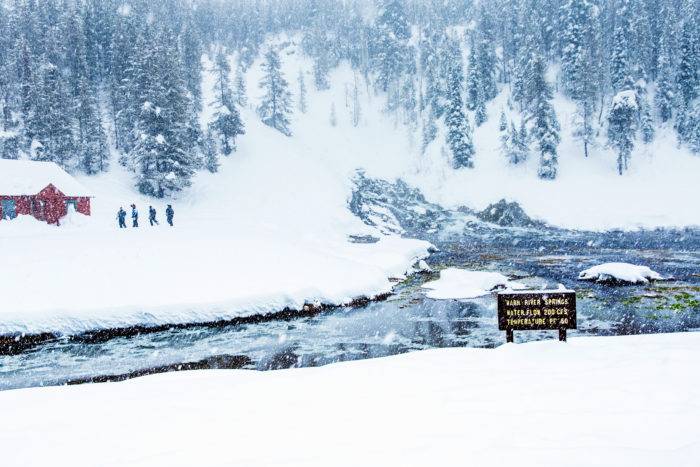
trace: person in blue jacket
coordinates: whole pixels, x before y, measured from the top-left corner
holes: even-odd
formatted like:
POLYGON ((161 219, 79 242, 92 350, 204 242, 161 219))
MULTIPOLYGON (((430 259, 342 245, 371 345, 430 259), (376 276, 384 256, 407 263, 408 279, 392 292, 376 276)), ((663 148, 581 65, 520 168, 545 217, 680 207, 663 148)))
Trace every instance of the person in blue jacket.
POLYGON ((133 225, 131 226, 135 228, 138 227, 138 212, 134 203, 131 206, 132 210, 131 215, 133 225))
POLYGON ((122 208, 124 207, 120 207, 117 216, 119 227, 120 228, 126 228, 126 224, 125 220, 126 216, 126 211, 122 208))
POLYGON ((170 204, 168 204, 166 210, 166 216, 168 224, 172 227, 173 225, 174 210, 170 204))

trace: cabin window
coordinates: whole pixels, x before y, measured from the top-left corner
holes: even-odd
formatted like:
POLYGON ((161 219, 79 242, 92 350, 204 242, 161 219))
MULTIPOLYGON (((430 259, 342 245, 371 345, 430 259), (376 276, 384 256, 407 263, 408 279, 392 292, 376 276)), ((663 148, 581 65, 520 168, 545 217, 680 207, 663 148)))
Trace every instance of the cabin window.
POLYGON ((15 200, 1 200, 2 214, 2 219, 13 219, 17 216, 16 209, 15 200))

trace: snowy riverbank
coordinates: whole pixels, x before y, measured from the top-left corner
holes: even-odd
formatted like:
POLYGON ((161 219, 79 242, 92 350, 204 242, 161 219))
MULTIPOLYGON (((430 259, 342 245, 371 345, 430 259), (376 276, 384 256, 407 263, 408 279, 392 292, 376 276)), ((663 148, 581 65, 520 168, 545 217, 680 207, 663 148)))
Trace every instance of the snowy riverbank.
POLYGON ((62 464, 81 465, 303 465, 308 466, 409 465, 550 466, 695 466, 700 455, 699 407, 700 376, 695 369, 700 351, 700 332, 658 335, 576 338, 565 344, 553 341, 503 346, 496 349, 444 349, 314 368, 265 372, 217 370, 164 374, 115 383, 0 392, 0 406, 4 422, 0 427, 4 466, 62 464))

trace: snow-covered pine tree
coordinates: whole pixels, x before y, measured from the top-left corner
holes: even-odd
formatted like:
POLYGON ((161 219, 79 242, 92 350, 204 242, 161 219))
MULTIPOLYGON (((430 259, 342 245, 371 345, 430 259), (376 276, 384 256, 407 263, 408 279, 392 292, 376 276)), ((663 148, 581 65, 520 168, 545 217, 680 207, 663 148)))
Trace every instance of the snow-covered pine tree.
POLYGON ((298 96, 298 108, 301 113, 306 113, 307 109, 307 93, 305 81, 303 71, 300 69, 298 77, 298 85, 299 89, 298 96))
POLYGON ((417 110, 416 91, 414 79, 411 75, 408 75, 403 78, 403 83, 400 94, 401 107, 404 115, 404 123, 411 126, 415 125, 417 121, 417 110))
POLYGON ((247 92, 245 80, 245 71, 243 67, 239 64, 237 67, 234 85, 234 96, 236 105, 242 108, 246 107, 248 102, 247 97, 247 92))
MULTIPOLYGON (((499 125, 499 133, 500 149, 502 156, 509 160, 510 160, 511 147, 513 135, 513 132, 508 132, 508 125, 506 121, 505 125, 499 125)), ((500 115, 505 119, 505 114, 503 113, 500 115)), ((510 123, 513 125, 513 130, 515 129, 514 124, 510 123)), ((517 136, 517 130, 516 132, 516 138, 517 136)))
POLYGON ((447 85, 447 106, 445 116, 445 123, 447 132, 446 141, 452 153, 452 164, 455 169, 464 168, 472 168, 474 165, 473 157, 475 152, 473 144, 470 125, 464 107, 462 95, 463 78, 462 65, 460 62, 455 62, 447 85))
POLYGON ((213 133, 210 127, 205 136, 203 144, 204 148, 204 152, 205 166, 208 171, 212 173, 218 172, 220 164, 217 151, 213 133))
POLYGON ((559 132, 560 128, 555 111, 550 102, 553 96, 551 88, 546 79, 546 63, 540 55, 534 57, 532 68, 531 92, 533 97, 532 118, 534 123, 532 131, 535 139, 537 140, 540 159, 538 174, 540 178, 550 180, 556 178, 558 167, 557 147, 560 140, 559 132))
MULTIPOLYGON (((114 30, 109 47, 111 59, 109 65, 111 71, 110 98, 113 115, 116 148, 125 153, 130 152, 135 142, 134 138, 135 134, 134 127, 138 115, 141 111, 139 97, 139 81, 145 77, 140 71, 145 68, 141 62, 139 52, 142 48, 147 46, 146 32, 139 30, 135 16, 131 15, 117 14, 115 21, 114 30)), ((121 162, 126 162, 122 157, 121 162)))
POLYGON ((643 79, 639 79, 635 84, 636 97, 638 108, 638 112, 637 116, 642 137, 643 143, 650 143, 654 138, 655 134, 654 123, 654 119, 652 114, 651 107, 648 102, 646 86, 646 81, 643 79))
POLYGON ((617 93, 624 90, 632 89, 635 81, 630 58, 631 52, 631 47, 629 42, 630 26, 629 16, 631 13, 629 7, 629 0, 621 0, 620 4, 617 11, 617 23, 614 30, 610 68, 610 78, 613 91, 617 93))
POLYGON ((193 107, 181 65, 180 54, 173 32, 168 29, 162 29, 153 34, 149 34, 139 62, 141 69, 141 77, 139 91, 140 110, 136 123, 136 142, 129 156, 130 166, 137 176, 136 186, 141 193, 160 198, 172 196, 191 185, 191 178, 200 161, 195 150, 197 142, 192 140, 192 114, 193 107))
POLYGON ((691 136, 692 129, 696 124, 692 121, 693 109, 693 102, 697 96, 698 80, 698 61, 695 43, 696 39, 695 22, 692 17, 687 17, 684 21, 681 33, 679 48, 678 52, 676 77, 677 95, 677 116, 675 124, 679 137, 680 141, 687 142, 691 136))
POLYGON ((375 24, 375 34, 373 42, 373 67, 377 75, 376 80, 379 89, 385 92, 389 91, 390 84, 394 83, 402 73, 408 60, 407 42, 410 37, 410 28, 405 13, 405 3, 400 0, 381 0, 380 11, 375 24))
POLYGON ((510 130, 506 129, 503 133, 502 142, 502 152, 510 164, 516 165, 521 163, 528 158, 527 135, 523 121, 520 132, 516 129, 515 124, 511 122, 510 130))
POLYGON ((109 167, 109 150, 96 99, 97 92, 89 85, 87 76, 80 80, 79 89, 77 112, 79 124, 79 143, 80 155, 79 166, 81 170, 87 174, 95 174, 107 171, 109 167))
POLYGON ((659 116, 662 122, 667 122, 672 118, 673 114, 674 88, 672 70, 667 48, 665 45, 664 34, 662 34, 657 66, 658 74, 657 86, 654 98, 654 102, 659 116))
POLYGON ((258 108, 258 113, 263 123, 271 127, 276 129, 286 136, 291 136, 289 117, 291 113, 291 95, 288 89, 288 84, 283 75, 281 69, 281 64, 278 52, 274 48, 270 48, 265 55, 262 68, 264 75, 259 87, 265 91, 260 105, 258 108))
POLYGON ((425 153, 428 146, 431 142, 435 140, 437 133, 436 116, 430 111, 423 120, 421 152, 421 153, 425 153))
POLYGON ((617 165, 619 175, 622 175, 624 171, 628 169, 630 156, 633 149, 636 130, 635 124, 638 112, 637 97, 634 90, 625 90, 617 93, 612 102, 612 106, 608 118, 608 139, 609 143, 617 152, 617 165))
POLYGON ((508 123, 506 115, 504 110, 502 108, 499 118, 499 131, 502 132, 506 131, 508 128, 508 123))
POLYGON ((318 91, 330 89, 330 83, 329 79, 330 67, 328 58, 326 52, 321 52, 315 60, 313 66, 314 85, 318 91))
POLYGON ((214 68, 216 78, 215 85, 215 102, 216 110, 211 124, 211 128, 218 137, 220 147, 223 154, 227 156, 236 149, 235 138, 245 133, 243 124, 238 110, 234 102, 234 98, 231 92, 229 79, 230 75, 230 67, 226 56, 221 50, 217 55, 214 68))
POLYGON ((595 105, 595 74, 593 68, 594 21, 596 20, 596 8, 587 0, 568 0, 562 9, 564 25, 562 43, 562 82, 564 90, 577 104, 577 110, 574 123, 574 137, 583 143, 584 157, 588 157, 589 147, 594 142, 594 132, 592 126, 592 118, 595 105))
MULTIPOLYGON (((472 35, 470 42, 470 52, 468 58, 468 71, 466 81, 466 105, 468 109, 475 112, 475 123, 478 127, 485 122, 487 118, 485 105, 486 97, 484 80, 485 78, 475 40, 472 35)), ((452 55, 458 55, 456 52, 452 55)))
POLYGON ((47 161, 53 161, 71 173, 77 166, 76 153, 76 143, 73 132, 75 117, 71 104, 72 100, 63 80, 60 70, 54 64, 44 61, 40 70, 41 84, 37 86, 39 91, 37 104, 34 108, 36 113, 33 117, 36 132, 31 155, 34 160, 47 161))
POLYGON ((358 126, 360 122, 361 112, 361 106, 360 101, 357 75, 355 73, 352 91, 351 108, 351 120, 354 127, 358 126))
POLYGON ((187 89, 190 93, 194 108, 198 113, 202 108, 201 96, 202 68, 201 62, 202 56, 202 46, 198 31, 193 23, 192 15, 188 12, 179 34, 180 42, 180 49, 183 74, 187 89))

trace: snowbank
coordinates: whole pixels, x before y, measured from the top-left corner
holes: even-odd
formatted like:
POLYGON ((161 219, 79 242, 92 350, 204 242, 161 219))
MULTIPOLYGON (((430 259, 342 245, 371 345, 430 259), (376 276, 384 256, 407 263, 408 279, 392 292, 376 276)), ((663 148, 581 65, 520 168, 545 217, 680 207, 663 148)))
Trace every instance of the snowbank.
POLYGON ((517 289, 525 287, 517 282, 512 282, 505 276, 499 273, 493 272, 463 270, 451 267, 440 271, 440 279, 425 283, 422 287, 430 290, 426 294, 428 298, 439 299, 466 299, 479 297, 485 295, 498 288, 512 288, 517 289))
POLYGON ((117 383, 28 389, 0 392, 0 406, 3 416, 0 434, 4 465, 138 466, 230 465, 261 466, 464 466, 576 466, 695 467, 700 456, 700 404, 700 373, 694 370, 700 350, 700 332, 686 334, 575 338, 566 343, 548 341, 502 346, 496 349, 441 349, 315 368, 260 372, 240 370, 218 370, 163 374, 117 383))
POLYGON ((601 282, 618 282, 635 284, 638 283, 647 283, 651 280, 663 280, 662 276, 648 267, 624 263, 615 262, 601 264, 585 270, 580 273, 578 279, 601 282))

